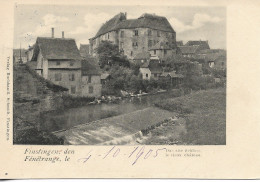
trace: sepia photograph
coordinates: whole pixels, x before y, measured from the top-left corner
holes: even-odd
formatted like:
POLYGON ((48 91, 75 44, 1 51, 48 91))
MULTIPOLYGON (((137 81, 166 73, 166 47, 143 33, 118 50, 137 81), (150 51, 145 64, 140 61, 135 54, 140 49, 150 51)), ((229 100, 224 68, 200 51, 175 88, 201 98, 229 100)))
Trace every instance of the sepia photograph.
POLYGON ((180 6, 161 6, 135 5, 131 6, 73 5, 15 4, 14 11, 13 60, 13 145, 20 145, 136 145, 226 145, 226 93, 227 81, 226 7, 180 6))

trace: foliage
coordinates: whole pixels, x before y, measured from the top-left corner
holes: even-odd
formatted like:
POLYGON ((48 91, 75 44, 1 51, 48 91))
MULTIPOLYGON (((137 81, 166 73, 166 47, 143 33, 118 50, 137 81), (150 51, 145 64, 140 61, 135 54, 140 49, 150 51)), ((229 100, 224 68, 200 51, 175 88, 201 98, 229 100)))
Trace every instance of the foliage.
POLYGON ((107 65, 113 66, 111 65, 117 64, 121 66, 124 66, 129 67, 130 65, 129 61, 127 60, 126 56, 122 55, 119 51, 119 49, 118 45, 114 44, 109 41, 102 41, 98 47, 97 46, 97 50, 99 61, 99 65, 100 63, 101 68, 103 68, 107 65))
POLYGON ((14 139, 14 144, 19 144, 42 145, 62 145, 64 144, 64 140, 60 138, 57 137, 49 132, 39 131, 35 128, 33 128, 29 129, 20 131, 15 130, 16 134, 16 136, 14 139))

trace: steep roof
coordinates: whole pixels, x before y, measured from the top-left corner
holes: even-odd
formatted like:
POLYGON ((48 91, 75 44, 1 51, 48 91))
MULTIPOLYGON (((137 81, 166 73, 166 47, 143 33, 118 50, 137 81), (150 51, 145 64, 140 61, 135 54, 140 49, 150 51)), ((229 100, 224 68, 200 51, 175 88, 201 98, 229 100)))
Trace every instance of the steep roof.
POLYGON ((85 59, 81 61, 81 66, 82 66, 81 68, 82 72, 82 76, 91 75, 101 75, 101 71, 99 67, 92 62, 94 60, 90 59, 85 59))
POLYGON ((134 60, 148 60, 150 57, 150 53, 146 51, 142 51, 142 52, 137 53, 135 57, 134 56, 134 60))
POLYGON ((208 42, 209 41, 204 41, 198 40, 200 41, 189 41, 184 45, 187 46, 193 46, 198 45, 202 47, 200 48, 206 49, 210 49, 208 42))
POLYGON ((97 37, 103 34, 107 33, 111 31, 116 30, 116 26, 119 25, 117 24, 123 20, 126 20, 126 18, 125 14, 121 12, 122 13, 120 13, 116 15, 105 23, 106 24, 103 24, 97 33, 95 37, 97 37))
POLYGON ((89 44, 80 44, 80 55, 84 57, 88 56, 89 54, 89 44))
POLYGON ((174 30, 166 18, 162 16, 158 16, 153 14, 148 14, 146 13, 140 16, 139 18, 135 19, 128 19, 127 21, 125 14, 123 13, 119 13, 111 19, 101 26, 101 27, 97 33, 94 38, 95 38, 103 34, 120 29, 124 29, 143 28, 148 28, 165 31, 170 32, 175 32, 174 30))
POLYGON ((172 48, 164 42, 158 42, 158 43, 151 47, 149 50, 168 50, 172 48))
POLYGON ((199 45, 195 45, 193 46, 179 46, 180 50, 181 50, 182 54, 193 54, 197 52, 198 51, 199 51, 200 46, 199 45))
POLYGON ((117 29, 124 29, 141 28, 148 28, 165 31, 170 32, 175 32, 170 24, 166 18, 162 16, 152 15, 154 14, 148 14, 146 13, 142 15, 137 19, 133 19, 125 20, 121 22, 117 25, 117 29))
MULTIPOLYGON (((36 45, 39 50, 40 48, 43 57, 47 59, 81 59, 81 57, 78 49, 76 45, 76 43, 74 39, 56 38, 38 37, 36 41, 36 45)), ((37 49, 34 50, 37 51, 37 49)))
POLYGON ((21 57, 26 57, 26 50, 24 49, 13 49, 13 56, 18 57, 20 56, 20 51, 21 53, 21 57))

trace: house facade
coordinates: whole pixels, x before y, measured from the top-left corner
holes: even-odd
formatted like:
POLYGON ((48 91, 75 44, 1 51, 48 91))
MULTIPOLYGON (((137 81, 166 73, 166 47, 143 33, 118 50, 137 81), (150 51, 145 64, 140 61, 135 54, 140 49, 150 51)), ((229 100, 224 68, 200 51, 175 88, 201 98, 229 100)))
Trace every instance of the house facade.
POLYGON ((170 57, 171 57, 176 54, 177 49, 173 49, 166 43, 168 42, 158 42, 158 43, 149 49, 150 55, 154 57, 158 57, 160 60, 164 60, 170 57))
POLYGON ((81 82, 82 94, 83 96, 96 97, 100 97, 101 95, 101 90, 102 86, 101 81, 101 71, 94 65, 87 60, 82 60, 81 65, 82 63, 82 69, 81 82))
POLYGON ((90 55, 96 56, 95 49, 98 47, 102 40, 106 40, 119 46, 119 50, 125 54, 129 58, 127 59, 133 60, 136 56, 138 54, 143 51, 148 52, 150 48, 160 42, 164 42, 168 44, 172 49, 176 49, 176 33, 168 21, 165 17, 159 16, 152 14, 144 14, 136 19, 126 19, 126 13, 120 13, 108 21, 100 28, 95 37, 90 39, 90 55))
POLYGON ((149 61, 145 63, 141 66, 140 66, 139 70, 142 76, 142 79, 145 80, 150 80, 151 78, 155 80, 158 80, 160 75, 163 73, 163 70, 161 65, 158 60, 149 60, 149 61))

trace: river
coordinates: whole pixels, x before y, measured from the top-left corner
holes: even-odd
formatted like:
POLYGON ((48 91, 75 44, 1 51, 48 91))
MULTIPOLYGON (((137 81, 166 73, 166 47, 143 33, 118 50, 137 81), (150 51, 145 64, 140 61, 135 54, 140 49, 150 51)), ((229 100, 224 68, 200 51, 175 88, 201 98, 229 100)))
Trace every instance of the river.
POLYGON ((148 95, 140 97, 133 97, 120 100, 115 103, 104 103, 92 105, 88 105, 81 107, 73 108, 57 112, 47 114, 41 117, 40 126, 41 130, 50 131, 52 132, 55 131, 68 129, 72 127, 77 125, 84 124, 97 120, 114 116, 116 116, 147 108, 151 106, 156 102, 171 97, 172 92, 166 92, 164 93, 159 93, 155 95, 148 95))

